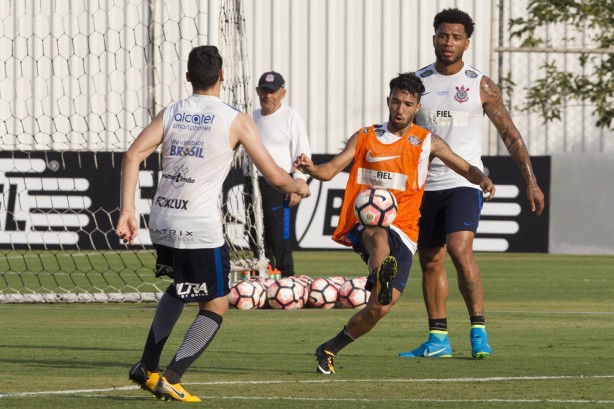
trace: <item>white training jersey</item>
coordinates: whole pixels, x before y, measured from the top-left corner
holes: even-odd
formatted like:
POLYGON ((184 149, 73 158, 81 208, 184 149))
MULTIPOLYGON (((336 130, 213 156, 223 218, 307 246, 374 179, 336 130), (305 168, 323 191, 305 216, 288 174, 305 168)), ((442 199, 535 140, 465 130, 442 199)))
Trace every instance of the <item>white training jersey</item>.
MULTIPOLYGON (((425 85, 425 91, 421 97, 421 108, 416 117, 416 123, 444 139, 454 152, 476 167, 483 169, 481 158, 481 127, 484 113, 480 96, 480 85, 483 75, 480 71, 466 64, 459 72, 453 75, 442 75, 436 71, 434 63, 415 72, 425 85)), ((443 190, 463 186, 473 187, 479 189, 479 186, 472 184, 463 177, 449 168, 436 157, 431 164, 425 188, 426 191, 443 190)))
MULTIPOLYGON (((252 116, 257 126, 263 142, 265 146, 273 158, 277 165, 289 173, 297 156, 303 153, 311 158, 311 152, 305 124, 296 110, 282 104, 279 109, 268 115, 262 115, 261 109, 254 110, 252 116)), ((300 172, 294 172, 294 178, 299 178, 307 180, 308 176, 300 172)))
POLYGON ((229 142, 229 128, 239 111, 213 96, 195 94, 168 107, 163 114, 162 173, 152 205, 149 221, 149 231, 153 243, 164 245, 175 248, 213 248, 222 246, 224 242, 221 211, 218 203, 224 181, 230 169, 234 152, 229 142))

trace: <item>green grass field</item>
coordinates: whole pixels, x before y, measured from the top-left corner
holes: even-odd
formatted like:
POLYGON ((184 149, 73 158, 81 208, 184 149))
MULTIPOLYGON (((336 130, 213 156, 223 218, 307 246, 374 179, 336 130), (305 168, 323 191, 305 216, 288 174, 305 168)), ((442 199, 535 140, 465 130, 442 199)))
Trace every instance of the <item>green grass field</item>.
MULTIPOLYGON (((569 256, 510 254, 478 254, 484 278, 488 330, 494 353, 490 360, 475 361, 470 358, 468 316, 457 289, 453 269, 447 269, 450 279, 449 326, 454 358, 434 360, 397 358, 398 351, 412 349, 426 339, 427 322, 421 295, 419 267, 415 264, 404 297, 374 330, 341 352, 336 359, 337 375, 327 377, 315 373, 314 349, 341 329, 353 310, 229 311, 218 336, 182 380, 188 390, 204 399, 198 407, 219 408, 614 408, 614 256, 569 256)), ((13 305, 0 305, 0 408, 133 408, 177 406, 182 403, 157 401, 126 380, 129 367, 139 359, 155 306, 151 304, 89 304, 13 305)), ((313 277, 335 275, 364 276, 366 268, 352 252, 295 252, 298 272, 313 277)), ((163 366, 170 360, 197 310, 192 306, 186 309, 162 356, 163 366)))

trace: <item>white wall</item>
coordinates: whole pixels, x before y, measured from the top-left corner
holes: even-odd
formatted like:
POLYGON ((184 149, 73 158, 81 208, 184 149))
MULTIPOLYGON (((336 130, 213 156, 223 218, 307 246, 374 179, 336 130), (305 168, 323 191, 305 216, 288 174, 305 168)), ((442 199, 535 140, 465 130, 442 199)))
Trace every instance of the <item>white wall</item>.
MULTIPOLYGON (((397 0, 244 0, 247 29, 248 53, 251 66, 253 89, 262 73, 269 70, 278 71, 285 77, 288 91, 286 103, 299 111, 307 123, 313 153, 337 153, 350 135, 362 126, 381 122, 387 119, 385 100, 389 90, 388 82, 399 73, 416 70, 434 61, 432 45, 433 19, 437 12, 448 7, 457 7, 469 13, 477 24, 469 50, 464 59, 488 75, 490 70, 492 1, 482 0, 433 1, 397 0)), ((254 106, 259 105, 255 90, 252 98, 254 106)))
POLYGON ((552 155, 552 167, 551 171, 549 252, 557 254, 614 254, 614 215, 612 203, 614 203, 614 162, 611 155, 597 153, 593 154, 584 154, 565 153, 552 155))

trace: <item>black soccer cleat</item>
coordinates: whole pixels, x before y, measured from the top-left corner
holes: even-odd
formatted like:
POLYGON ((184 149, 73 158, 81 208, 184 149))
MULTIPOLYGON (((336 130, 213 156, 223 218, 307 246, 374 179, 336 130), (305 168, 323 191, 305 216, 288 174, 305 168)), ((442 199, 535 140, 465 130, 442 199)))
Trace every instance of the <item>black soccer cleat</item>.
POLYGON ((315 353, 316 358, 318 362, 316 370, 317 373, 328 375, 335 373, 334 365, 334 361, 335 355, 331 352, 324 349, 322 344, 317 349, 315 353))
POLYGON ((378 302, 382 305, 389 305, 392 300, 392 290, 393 288, 392 283, 397 273, 397 264, 396 260, 393 256, 389 256, 383 260, 377 272, 377 292, 378 302))

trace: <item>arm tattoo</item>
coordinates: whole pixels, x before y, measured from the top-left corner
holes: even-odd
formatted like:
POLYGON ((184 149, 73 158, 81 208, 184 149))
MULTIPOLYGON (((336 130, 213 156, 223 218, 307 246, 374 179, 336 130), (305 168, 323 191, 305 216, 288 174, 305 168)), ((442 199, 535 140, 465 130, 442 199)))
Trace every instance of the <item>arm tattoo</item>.
POLYGON ((441 153, 445 155, 449 153, 453 153, 450 147, 442 138, 437 135, 431 133, 432 137, 432 145, 438 149, 441 153))
POLYGON ((501 91, 491 79, 485 76, 482 81, 481 88, 481 96, 485 112, 497 130, 502 140, 514 161, 520 170, 527 184, 534 180, 534 176, 531 165, 528 151, 520 133, 514 124, 510 114, 504 105, 501 91))

